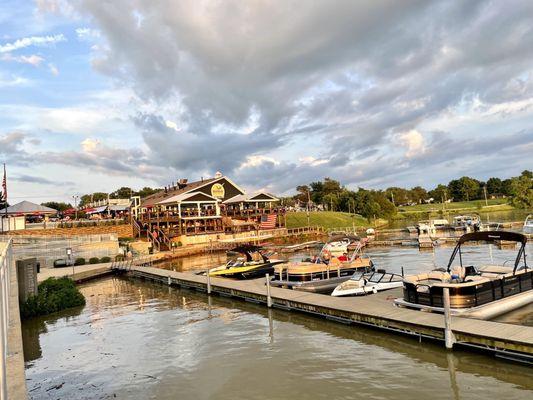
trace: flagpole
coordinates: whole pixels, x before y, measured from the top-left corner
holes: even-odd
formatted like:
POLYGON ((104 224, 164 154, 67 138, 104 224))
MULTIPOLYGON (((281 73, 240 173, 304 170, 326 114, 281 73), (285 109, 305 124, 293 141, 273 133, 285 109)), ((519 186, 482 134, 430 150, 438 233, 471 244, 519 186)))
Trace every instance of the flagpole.
MULTIPOLYGON (((9 229, 9 223, 7 210, 8 206, 7 193, 7 183, 6 170, 6 166, 4 162, 3 166, 4 172, 3 180, 2 184, 3 183, 4 200, 5 220, 7 221, 8 227, 8 231, 9 229)), ((4 229, 4 223, 2 223, 2 232, 4 229)))

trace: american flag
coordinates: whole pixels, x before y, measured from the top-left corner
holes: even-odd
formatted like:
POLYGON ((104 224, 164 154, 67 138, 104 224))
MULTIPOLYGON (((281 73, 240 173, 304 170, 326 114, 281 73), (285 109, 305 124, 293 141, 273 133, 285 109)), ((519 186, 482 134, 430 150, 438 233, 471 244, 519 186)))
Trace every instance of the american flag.
POLYGON ((274 229, 276 225, 277 218, 277 214, 270 214, 266 215, 261 215, 260 229, 274 229))
POLYGON ((2 196, 0 196, 0 200, 7 203, 7 185, 6 172, 6 168, 4 163, 4 173, 2 183, 2 196))

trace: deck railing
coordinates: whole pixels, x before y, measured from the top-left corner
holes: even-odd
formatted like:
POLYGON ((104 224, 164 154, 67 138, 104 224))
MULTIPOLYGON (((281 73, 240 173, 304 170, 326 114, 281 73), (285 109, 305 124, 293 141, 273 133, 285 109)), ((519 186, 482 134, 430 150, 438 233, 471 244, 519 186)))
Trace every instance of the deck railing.
POLYGON ((11 240, 6 243, 0 243, 0 400, 3 400, 7 399, 7 376, 6 372, 7 352, 7 341, 9 325, 9 307, 10 285, 10 270, 14 261, 13 257, 11 240))

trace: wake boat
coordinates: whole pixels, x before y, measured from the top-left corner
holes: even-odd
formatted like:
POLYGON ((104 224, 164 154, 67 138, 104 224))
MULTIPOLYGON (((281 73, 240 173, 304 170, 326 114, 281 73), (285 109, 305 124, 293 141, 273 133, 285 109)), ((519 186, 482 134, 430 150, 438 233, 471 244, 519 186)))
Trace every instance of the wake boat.
POLYGON ((402 287, 403 283, 403 276, 398 274, 388 273, 385 270, 379 269, 374 272, 366 272, 358 271, 348 280, 337 286, 331 295, 335 297, 348 296, 355 296, 371 294, 386 290, 402 287))
POLYGON ((349 279, 357 271, 362 271, 367 272, 373 269, 373 262, 361 252, 363 244, 359 243, 349 258, 343 261, 337 257, 333 257, 328 260, 318 258, 313 261, 305 261, 280 264, 275 267, 274 278, 270 285, 286 288, 303 291, 319 293, 330 293, 341 283, 349 279))
POLYGON ((527 216, 524 222, 523 228, 523 232, 526 234, 531 235, 533 234, 533 214, 531 214, 527 216))
POLYGON ((462 315, 482 319, 489 319, 533 302, 533 271, 527 266, 526 257, 526 248, 527 238, 523 234, 504 231, 486 231, 465 234, 460 238, 452 254, 446 269, 437 269, 426 273, 405 277, 403 283, 403 299, 396 299, 395 303, 400 306, 427 311, 444 312, 443 295, 443 288, 449 288, 451 315, 462 315), (519 243, 520 247, 513 266, 486 265, 476 267, 472 265, 463 266, 462 246, 466 243, 479 241, 490 243, 498 243, 504 241, 519 243), (459 255, 459 265, 454 265, 454 259, 459 255))
POLYGON ((224 265, 209 270, 209 276, 214 277, 227 277, 241 279, 251 279, 265 276, 265 274, 273 274, 275 265, 286 261, 280 260, 270 260, 265 254, 261 253, 261 247, 250 245, 241 245, 232 250, 233 253, 241 254, 245 256, 245 258, 241 257, 229 261, 224 265))

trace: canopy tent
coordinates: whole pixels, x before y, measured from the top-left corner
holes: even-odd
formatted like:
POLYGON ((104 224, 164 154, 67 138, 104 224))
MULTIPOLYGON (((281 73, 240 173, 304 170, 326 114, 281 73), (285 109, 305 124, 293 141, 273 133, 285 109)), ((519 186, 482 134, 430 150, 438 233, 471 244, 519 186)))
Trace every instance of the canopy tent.
POLYGON ((129 206, 125 205, 110 205, 109 208, 110 211, 120 212, 121 211, 127 211, 129 208, 129 206))
MULTIPOLYGON (((44 206, 27 201, 23 201, 13 205, 7 208, 7 213, 9 215, 52 215, 57 213, 57 210, 44 206)), ((6 212, 3 208, 0 213, 0 214, 4 215, 6 212)))
POLYGON ((86 214, 90 214, 101 213, 107 210, 107 206, 103 206, 99 207, 86 209, 84 210, 86 214))

